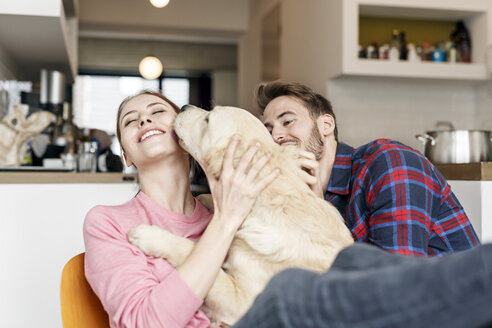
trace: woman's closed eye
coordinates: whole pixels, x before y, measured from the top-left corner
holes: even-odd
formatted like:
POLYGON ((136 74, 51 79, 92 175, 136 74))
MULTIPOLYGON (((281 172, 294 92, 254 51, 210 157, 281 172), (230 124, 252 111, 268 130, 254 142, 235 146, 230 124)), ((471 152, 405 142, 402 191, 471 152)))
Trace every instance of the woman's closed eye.
POLYGON ((159 114, 165 112, 165 110, 161 109, 162 110, 157 110, 153 112, 152 111, 152 115, 159 114))
POLYGON ((124 127, 126 127, 132 123, 138 121, 135 119, 130 119, 126 121, 124 125, 124 127))

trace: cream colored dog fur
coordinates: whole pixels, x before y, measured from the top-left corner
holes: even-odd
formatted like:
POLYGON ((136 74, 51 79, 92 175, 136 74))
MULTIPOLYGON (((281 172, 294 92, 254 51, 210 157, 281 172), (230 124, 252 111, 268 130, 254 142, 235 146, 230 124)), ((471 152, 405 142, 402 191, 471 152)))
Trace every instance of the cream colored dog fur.
MULTIPOLYGON (((244 152, 255 142, 259 142, 261 146, 253 161, 260 158, 266 152, 273 155, 259 176, 264 176, 276 167, 281 167, 280 175, 259 195, 252 210, 236 234, 229 251, 227 259, 202 307, 213 323, 232 325, 243 315, 274 274, 286 268, 299 267, 321 272, 327 270, 340 250, 353 243, 353 239, 342 218, 335 207, 315 195, 305 183, 306 173, 297 164, 297 150, 293 147, 281 147, 273 141, 268 131, 258 119, 245 110, 231 107, 216 107, 211 113, 189 105, 187 110, 178 115, 175 124, 175 130, 180 139, 180 144, 199 162, 205 162, 216 177, 220 175, 224 152, 233 134, 239 135, 240 142, 235 152, 235 163, 239 160, 244 152)), ((158 227, 141 225, 129 232, 129 240, 147 254, 166 258, 173 266, 178 266, 183 262, 194 247, 194 243, 187 239, 175 236, 158 227)))

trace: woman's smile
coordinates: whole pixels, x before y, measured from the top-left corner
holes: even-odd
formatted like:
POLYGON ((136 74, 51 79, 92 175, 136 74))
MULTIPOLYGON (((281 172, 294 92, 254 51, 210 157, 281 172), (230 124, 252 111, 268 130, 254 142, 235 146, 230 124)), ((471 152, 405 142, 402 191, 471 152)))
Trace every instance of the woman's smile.
POLYGON ((161 135, 167 132, 166 131, 159 129, 147 129, 141 133, 139 139, 138 137, 138 142, 142 142, 149 138, 153 136, 160 135, 161 135))

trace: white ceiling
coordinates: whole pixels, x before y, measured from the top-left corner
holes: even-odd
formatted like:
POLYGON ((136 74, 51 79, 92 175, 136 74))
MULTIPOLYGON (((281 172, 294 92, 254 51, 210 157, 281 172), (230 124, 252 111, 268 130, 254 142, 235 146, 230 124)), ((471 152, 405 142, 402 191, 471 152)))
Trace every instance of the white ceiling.
POLYGON ((148 0, 82 0, 78 2, 79 32, 80 37, 98 37, 172 40, 230 43, 236 43, 239 36, 248 29, 249 15, 249 0, 170 0, 169 5, 163 8, 154 8, 148 0))

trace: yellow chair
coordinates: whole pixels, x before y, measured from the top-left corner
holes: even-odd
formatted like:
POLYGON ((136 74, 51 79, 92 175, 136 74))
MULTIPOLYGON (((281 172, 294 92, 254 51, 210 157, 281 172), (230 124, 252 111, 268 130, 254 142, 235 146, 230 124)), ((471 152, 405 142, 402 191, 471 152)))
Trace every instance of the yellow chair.
POLYGON ((64 267, 61 280, 61 310, 63 326, 65 328, 91 327, 92 328, 109 328, 109 323, 108 316, 103 307, 99 299, 93 291, 85 278, 84 269, 84 259, 85 253, 81 253, 69 260, 64 267))

